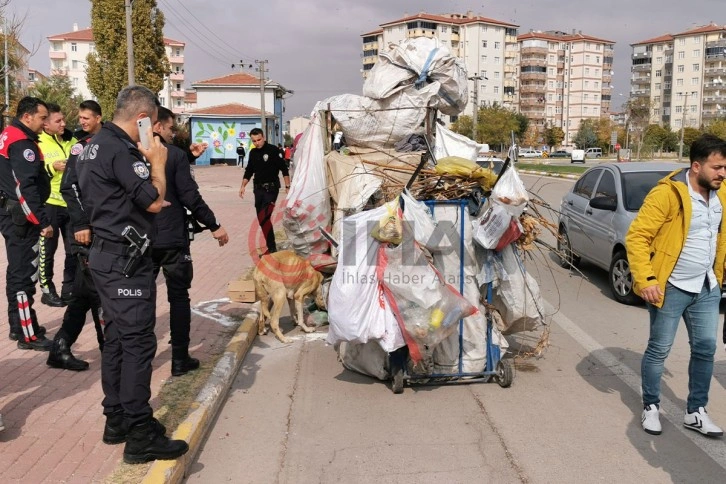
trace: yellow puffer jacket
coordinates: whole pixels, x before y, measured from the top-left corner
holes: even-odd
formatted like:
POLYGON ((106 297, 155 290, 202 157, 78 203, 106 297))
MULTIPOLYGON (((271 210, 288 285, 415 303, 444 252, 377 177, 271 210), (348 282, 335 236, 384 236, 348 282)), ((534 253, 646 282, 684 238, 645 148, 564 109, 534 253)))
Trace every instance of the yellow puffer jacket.
MULTIPOLYGON (((664 294, 666 284, 676 264, 687 237, 692 213, 692 205, 686 179, 686 169, 680 169, 669 174, 658 183, 647 196, 635 219, 632 223, 626 236, 627 254, 636 294, 640 295, 643 288, 658 284, 664 294)), ((726 258, 726 219, 726 183, 716 192, 724 209, 717 241, 717 249, 713 268, 720 287, 723 281, 724 265, 726 258)), ((655 306, 662 307, 663 299, 655 306)))
POLYGON ((60 192, 60 188, 63 171, 57 171, 53 168, 53 164, 58 161, 64 161, 69 158, 71 149, 77 141, 67 130, 64 136, 51 135, 43 131, 39 136, 39 145, 44 158, 45 168, 51 179, 51 193, 46 203, 53 205, 65 207, 67 206, 60 192))

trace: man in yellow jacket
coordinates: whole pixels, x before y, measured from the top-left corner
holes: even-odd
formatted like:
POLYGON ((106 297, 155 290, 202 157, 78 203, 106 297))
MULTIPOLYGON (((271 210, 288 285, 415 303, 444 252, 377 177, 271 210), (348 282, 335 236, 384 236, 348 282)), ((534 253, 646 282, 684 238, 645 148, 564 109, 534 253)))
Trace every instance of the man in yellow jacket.
POLYGON ((647 196, 626 237, 627 253, 636 293, 646 301, 650 316, 650 335, 641 366, 643 403, 642 426, 647 433, 657 435, 663 431, 659 419, 660 383, 665 361, 673 343, 681 318, 685 320, 691 351, 689 366, 689 392, 683 426, 712 437, 720 437, 724 433, 710 418, 706 410, 716 347, 721 289, 726 259, 726 221, 724 217, 726 205, 726 186, 721 186, 726 174, 726 141, 711 135, 703 135, 690 146, 690 167, 675 171, 660 181, 647 196))
POLYGON ((42 294, 41 302, 47 305, 55 307, 65 306, 70 298, 74 280, 76 264, 72 253, 70 244, 73 236, 66 204, 60 192, 60 184, 66 162, 71 154, 71 149, 78 142, 66 128, 65 117, 58 104, 48 103, 49 115, 44 125, 43 131, 39 136, 39 146, 43 154, 46 170, 51 179, 51 193, 46 203, 46 209, 50 217, 55 235, 51 238, 40 237, 39 281, 42 294), (53 267, 54 257, 58 244, 59 239, 62 239, 65 250, 65 259, 61 292, 61 296, 58 295, 53 279, 54 273, 53 267))

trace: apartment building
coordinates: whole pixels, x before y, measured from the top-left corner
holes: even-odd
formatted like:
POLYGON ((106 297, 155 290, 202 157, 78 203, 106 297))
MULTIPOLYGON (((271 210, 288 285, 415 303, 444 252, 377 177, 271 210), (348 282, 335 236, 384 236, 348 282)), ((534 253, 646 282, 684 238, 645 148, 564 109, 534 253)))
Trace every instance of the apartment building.
POLYGON ((615 42, 583 34, 580 30, 569 33, 557 31, 531 31, 518 37, 519 51, 517 61, 519 68, 519 109, 540 131, 546 126, 561 127, 565 133, 564 145, 569 146, 576 135, 582 120, 599 118, 610 111, 612 91, 612 68, 615 42))
POLYGON ((438 39, 456 56, 463 60, 470 77, 480 77, 476 80, 470 79, 469 90, 469 103, 463 113, 472 115, 475 103, 482 105, 497 103, 513 109, 517 107, 516 84, 516 58, 518 25, 476 15, 470 11, 465 14, 436 14, 420 13, 381 24, 379 29, 361 35, 363 43, 362 60, 362 72, 364 79, 377 60, 379 53, 390 45, 400 43, 405 39, 423 36, 438 39))
MULTIPOLYGON (((86 99, 93 98, 86 80, 87 55, 95 51, 95 46, 92 29, 79 29, 77 24, 73 24, 73 31, 48 37, 49 45, 50 75, 67 75, 79 95, 86 99)), ((184 112, 184 42, 164 38, 165 49, 171 68, 171 73, 165 78, 164 87, 159 93, 159 97, 161 104, 176 113, 184 112)))
POLYGON ((698 127, 726 115, 726 26, 710 24, 675 34, 665 34, 658 37, 631 44, 632 50, 630 99, 644 99, 651 107, 651 123, 665 125, 676 131, 682 127, 698 127))

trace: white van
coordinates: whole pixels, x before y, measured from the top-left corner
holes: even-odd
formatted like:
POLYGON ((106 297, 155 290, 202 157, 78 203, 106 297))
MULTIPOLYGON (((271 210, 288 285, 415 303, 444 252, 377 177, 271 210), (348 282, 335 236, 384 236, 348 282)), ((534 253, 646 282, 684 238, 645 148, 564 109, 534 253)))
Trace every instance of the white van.
POLYGON ((585 163, 585 150, 579 149, 573 149, 571 153, 571 163, 579 162, 581 163, 585 163))
POLYGON ((594 158, 598 158, 602 157, 603 153, 601 148, 596 148, 592 147, 594 148, 588 148, 585 152, 586 157, 594 158))

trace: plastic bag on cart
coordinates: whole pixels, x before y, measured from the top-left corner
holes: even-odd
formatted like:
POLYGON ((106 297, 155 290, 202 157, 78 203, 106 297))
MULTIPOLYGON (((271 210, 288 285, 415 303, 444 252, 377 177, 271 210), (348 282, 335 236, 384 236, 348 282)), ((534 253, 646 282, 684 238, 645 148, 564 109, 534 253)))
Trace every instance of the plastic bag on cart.
POLYGON ((473 240, 486 249, 492 249, 496 248, 509 226, 512 220, 512 216, 502 204, 495 202, 488 198, 487 203, 488 206, 479 217, 472 220, 473 234, 473 240))
POLYGON ((436 237, 436 223, 429 208, 426 204, 413 198, 408 190, 404 190, 404 192, 400 195, 403 199, 403 220, 409 227, 413 229, 413 236, 416 242, 425 247, 430 251, 441 250, 446 250, 451 248, 451 241, 445 237, 436 237))
POLYGON ((436 143, 434 147, 434 152, 436 160, 451 156, 457 156, 471 161, 476 162, 479 151, 484 145, 479 144, 465 136, 454 132, 436 123, 436 143))
POLYGON ((291 186, 284 203, 282 220, 283 226, 295 252, 303 257, 318 253, 325 253, 329 248, 329 244, 320 231, 320 226, 329 230, 331 221, 330 196, 328 190, 325 168, 323 138, 320 117, 316 115, 312 117, 311 121, 298 143, 293 158, 295 169, 295 175, 292 179, 291 186))
POLYGON ((544 324, 544 306, 539 287, 535 279, 527 272, 513 247, 510 243, 499 253, 488 251, 489 260, 482 265, 482 269, 477 279, 482 284, 490 282, 494 283, 493 304, 502 316, 504 326, 502 330, 503 334, 512 334, 524 331, 531 331, 544 324))
POLYGON ((450 285, 446 283, 436 269, 427 261, 420 248, 411 243, 395 247, 382 245, 379 249, 378 264, 385 295, 398 320, 405 328, 407 335, 418 348, 409 348, 411 359, 419 362, 424 355, 430 355, 434 348, 457 329, 459 320, 478 312, 478 308, 470 303, 450 285))
POLYGON ((395 244, 399 244, 402 242, 403 234, 402 215, 399 206, 399 199, 397 198, 387 203, 382 207, 386 207, 386 214, 382 216, 371 232, 371 236, 375 239, 381 242, 387 242, 395 244))
POLYGON ((330 284, 327 303, 328 309, 329 329, 326 341, 330 344, 336 344, 343 341, 365 343, 371 340, 377 340, 383 350, 392 351, 406 345, 390 306, 386 301, 378 278, 376 261, 380 243, 370 236, 369 229, 388 211, 384 205, 375 209, 359 213, 344 219, 342 225, 337 268, 330 284))
POLYGON ((492 189, 491 198, 503 205, 512 216, 519 217, 524 210, 529 199, 526 189, 521 179, 514 168, 511 165, 501 176, 495 187, 492 189))

